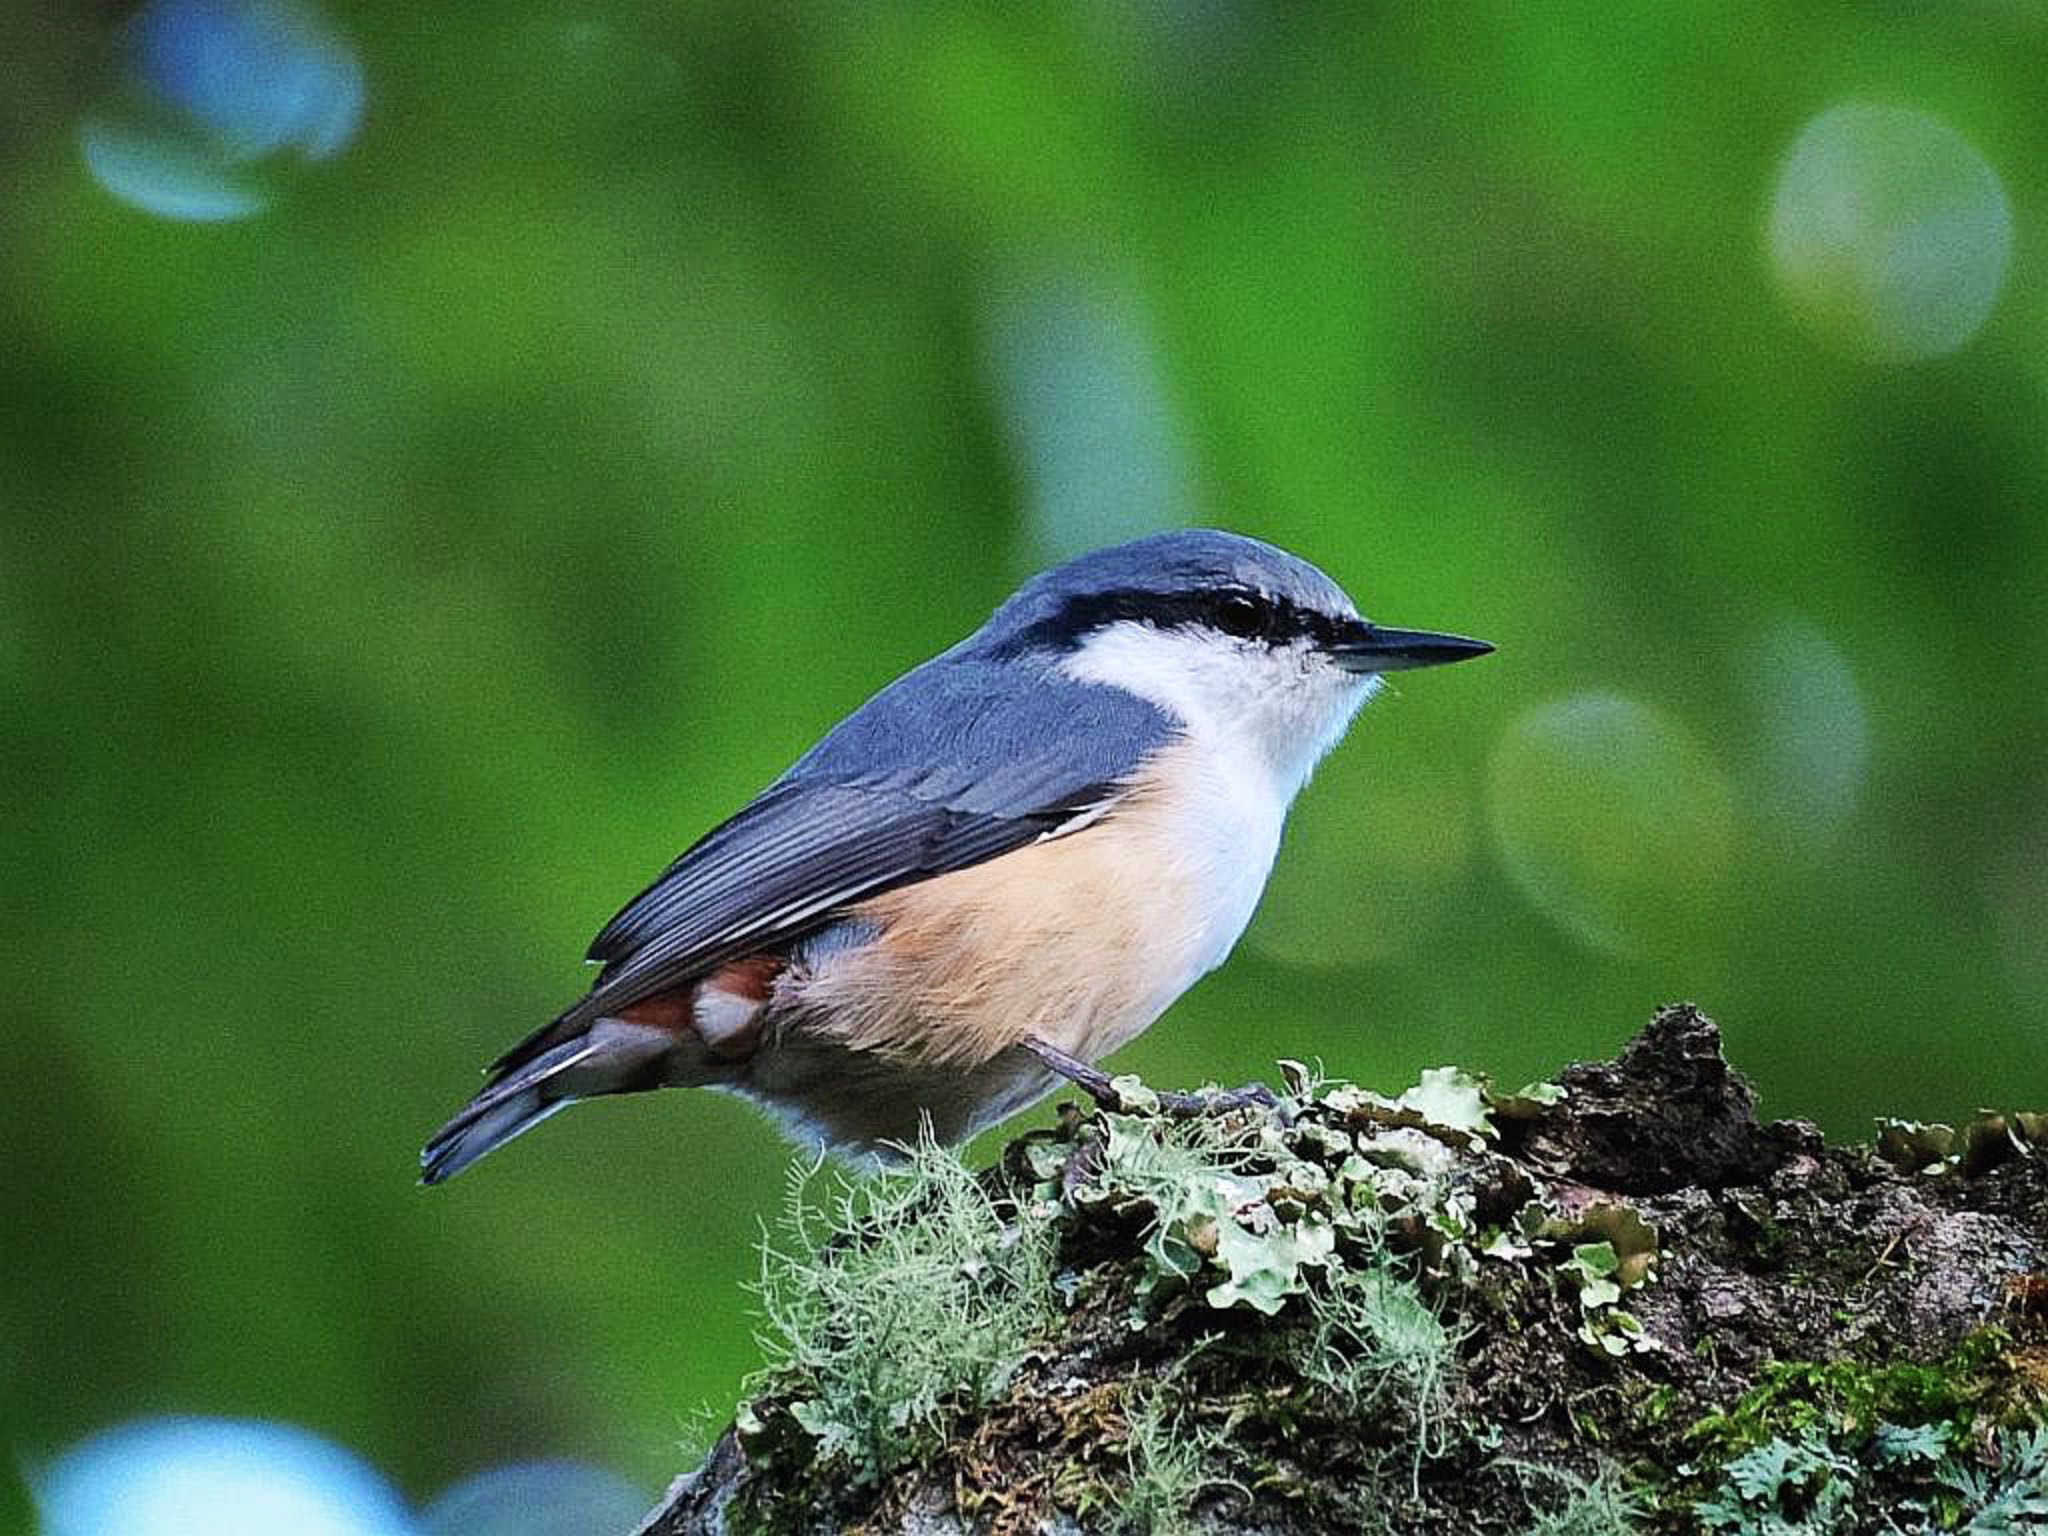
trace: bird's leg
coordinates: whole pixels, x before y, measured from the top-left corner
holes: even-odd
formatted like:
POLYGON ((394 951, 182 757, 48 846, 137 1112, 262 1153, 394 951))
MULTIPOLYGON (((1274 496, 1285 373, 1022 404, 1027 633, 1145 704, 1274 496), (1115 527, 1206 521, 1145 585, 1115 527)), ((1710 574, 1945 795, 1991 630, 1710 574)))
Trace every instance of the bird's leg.
POLYGON ((1119 1112, 1125 1107, 1123 1097, 1115 1087, 1109 1075, 1035 1036, 1027 1036, 1019 1043, 1046 1067, 1084 1092, 1101 1108, 1119 1112))
MULTIPOLYGON (((1026 1036, 1020 1044, 1045 1066, 1089 1095, 1100 1108, 1115 1112, 1128 1112, 1128 1103, 1109 1075, 1035 1036, 1026 1036)), ((1189 1118, 1250 1107, 1276 1108, 1280 1099, 1266 1085, 1254 1083, 1230 1090, 1215 1089, 1196 1092, 1160 1092, 1155 1094, 1162 1112, 1174 1118, 1189 1118)))

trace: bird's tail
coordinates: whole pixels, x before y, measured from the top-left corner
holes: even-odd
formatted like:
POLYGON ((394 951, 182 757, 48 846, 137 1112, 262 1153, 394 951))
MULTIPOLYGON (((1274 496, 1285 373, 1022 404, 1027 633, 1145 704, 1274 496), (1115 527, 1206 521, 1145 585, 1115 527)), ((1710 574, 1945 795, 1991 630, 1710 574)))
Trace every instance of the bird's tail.
POLYGON ((586 1029, 519 1061, 511 1062, 427 1143, 421 1155, 421 1183, 439 1184, 579 1098, 656 1087, 667 1079, 660 1065, 679 1041, 671 1030, 615 1018, 599 1018, 586 1029))

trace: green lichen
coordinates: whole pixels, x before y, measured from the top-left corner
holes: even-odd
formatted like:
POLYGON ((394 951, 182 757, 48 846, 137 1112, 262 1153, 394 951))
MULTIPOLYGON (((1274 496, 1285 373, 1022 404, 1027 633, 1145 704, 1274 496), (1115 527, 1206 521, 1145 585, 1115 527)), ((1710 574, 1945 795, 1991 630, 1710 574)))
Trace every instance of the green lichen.
POLYGON ((1440 1068, 1395 1097, 1294 1070, 1276 1108, 1218 1101, 1215 1113, 1178 1114, 1136 1081, 1118 1081, 1118 1103, 1013 1141, 1000 1168, 978 1175, 931 1145, 915 1149, 906 1170, 857 1185, 806 1169, 763 1259, 763 1341, 769 1358, 737 1420, 742 1446, 785 1532, 893 1519, 892 1488, 946 1486, 975 1527, 1008 1536, 1060 1516, 1130 1536, 1187 1536, 1199 1511, 1281 1513, 1286 1528, 1408 1531, 1459 1480, 1487 1481, 1490 1527, 1550 1536, 1696 1531, 1792 1536, 1878 1530, 1876 1511, 1911 1515, 1898 1531, 1995 1536, 2039 1520, 2041 1443, 2012 1426, 2038 1421, 2039 1399, 1998 1331, 1984 1330, 1936 1363, 1792 1362, 1738 1375, 1751 1389, 1682 1430, 1700 1399, 1616 1366, 1656 1348, 1630 1302, 1658 1278, 1660 1235, 1636 1204, 1558 1180, 1518 1155, 1564 1090, 1543 1083, 1503 1096, 1469 1074, 1440 1068), (1507 1462, 1518 1419, 1471 1421, 1470 1403, 1534 1402, 1558 1466, 1507 1462), (1639 1457, 1628 1483, 1611 1470, 1580 1480, 1593 1448, 1626 1445, 1639 1457), (1492 1342, 1562 1321, 1566 1330, 1527 1352, 1492 1342), (1546 1379, 1521 1385, 1480 1372, 1526 1361, 1546 1379))
POLYGON ((1218 1490, 1243 1488, 1225 1469, 1232 1461, 1227 1436, 1184 1410, 1170 1385, 1132 1390, 1125 1439, 1125 1483, 1115 1499, 1099 1501, 1110 1505, 1112 1527, 1128 1536, 1188 1536, 1199 1528, 1195 1515, 1199 1499, 1218 1490))
POLYGON ((1006 1384, 1032 1344, 1057 1318, 1051 1214, 1041 1207, 998 1200, 951 1153, 926 1142, 914 1150, 907 1168, 857 1184, 809 1165, 795 1170, 782 1228, 764 1241, 759 1295, 765 1368, 746 1384, 768 1413, 749 1401, 737 1417, 744 1436, 766 1446, 778 1421, 793 1423, 811 1443, 811 1455, 856 1483, 874 1483, 943 1436, 952 1417, 988 1403, 1006 1384), (830 1181, 821 1213, 814 1186, 821 1177, 830 1181))
MULTIPOLYGON (((1253 1377, 1273 1374, 1291 1390, 1217 1394, 1213 1384, 1187 1392, 1228 1403, 1240 1440, 1255 1438, 1262 1423, 1291 1436, 1304 1416, 1350 1425, 1367 1419, 1398 1428, 1411 1465, 1440 1453, 1447 1442, 1456 1340, 1419 1284, 1419 1264, 1391 1241, 1390 1211, 1382 1205, 1384 1166, 1361 1158, 1358 1140, 1320 1115, 1312 1098, 1292 1107, 1284 1126, 1204 1117, 1190 1122, 1105 1114, 1090 1172, 1069 1196, 1076 1216, 1138 1221, 1143 1262, 1130 1290, 1134 1328, 1177 1304, 1274 1319, 1277 1326, 1253 1333, 1216 1335, 1218 1358, 1248 1364, 1253 1377)), ((1391 1210, 1411 1216, 1413 1190, 1405 1183, 1391 1210)), ((1242 1456, 1235 1466, 1254 1482, 1269 1470, 1242 1456)), ((1228 1363, 1218 1371, 1226 1384, 1243 1373, 1228 1363)))
POLYGON ((1569 1257, 1557 1269, 1576 1285, 1582 1316, 1577 1332, 1582 1341, 1614 1357, 1652 1346, 1639 1320, 1619 1306, 1625 1279, 1623 1260, 1611 1241, 1575 1244, 1569 1257))
POLYGON ((1865 1436, 1842 1436, 1810 1426, 1792 1438, 1773 1438, 1727 1464, 1718 1489, 1695 1505, 1692 1513, 1706 1530, 1738 1536, 1834 1536, 1841 1532, 1881 1529, 1922 1536, 1953 1532, 1968 1536, 2016 1536, 2048 1530, 2048 1429, 1997 1432, 1979 1446, 1964 1442, 1945 1424, 1910 1427, 1881 1425, 1865 1436))
MULTIPOLYGON (((1058 1491, 1061 1504, 1123 1510, 1128 1529, 1169 1530, 1192 1490, 1300 1484, 1299 1475, 1257 1449, 1326 1434, 1356 1442, 1360 1423, 1373 1424, 1378 1455, 1406 1465, 1411 1490, 1423 1463, 1450 1448, 1457 1339, 1441 1315, 1445 1298, 1476 1271, 1489 1237, 1474 1218, 1480 1182, 1497 1175, 1526 1196, 1521 1175, 1478 1166, 1497 1124, 1561 1094, 1544 1084, 1496 1101, 1479 1078, 1441 1068, 1395 1099, 1339 1083, 1307 1084, 1283 1107, 1174 1118, 1137 1082, 1118 1084, 1122 1112, 1101 1112, 1014 1145, 1007 1178, 977 1177, 948 1152, 924 1144, 903 1171, 857 1184, 806 1168, 793 1182, 789 1213, 765 1246, 760 1292, 766 1364, 736 1420, 750 1460, 842 1499, 877 1486, 1004 1396, 1037 1340, 1053 1331, 1128 1333, 1202 1315, 1255 1318, 1193 1345, 1189 1379, 1161 1379, 1130 1395, 1127 1465, 1058 1491), (1119 1259, 1098 1268, 1087 1255, 1106 1243, 1119 1259)), ((1564 1275, 1588 1226, 1538 1211, 1518 1253, 1545 1252, 1564 1275)), ((1601 1239, 1600 1312, 1646 1271, 1601 1239)), ((1606 1212, 1593 1227, 1622 1235, 1634 1261, 1648 1231, 1606 1212)))
POLYGON ((1695 1506, 1695 1515, 1708 1530, 1738 1532, 1746 1536, 1828 1536, 1843 1529, 1852 1512, 1859 1472, 1857 1461, 1835 1449, 1826 1435, 1810 1427, 1793 1439, 1773 1438, 1730 1462, 1724 1470, 1721 1488, 1695 1506))
POLYGON ((2048 1149, 2048 1112, 2004 1112, 1986 1109, 1958 1127, 1939 1122, 1924 1122, 1878 1117, 1876 1147, 1879 1156, 1906 1174, 1978 1176, 2013 1156, 2048 1149))
POLYGON ((1417 1456, 1441 1451, 1448 1436, 1449 1410, 1455 1363, 1455 1338, 1441 1316, 1395 1260, 1385 1256, 1379 1262, 1353 1263, 1335 1269, 1309 1299, 1310 1322, 1294 1341, 1294 1358, 1304 1380, 1327 1391, 1343 1415, 1360 1416, 1393 1400, 1414 1424, 1417 1456))
POLYGON ((1447 1129, 1463 1131, 1478 1139, 1492 1138, 1496 1133, 1484 1081, 1456 1067, 1443 1067, 1423 1071, 1417 1084, 1404 1092, 1395 1102, 1398 1107, 1416 1112, 1428 1124, 1447 1129))
POLYGON ((1563 1497, 1546 1500, 1555 1506, 1540 1514, 1522 1530, 1521 1536, 1637 1536, 1650 1509, 1646 1498, 1610 1466, 1591 1479, 1581 1479, 1547 1468, 1517 1464, 1515 1470, 1523 1474, 1525 1481, 1549 1485, 1549 1490, 1561 1490, 1563 1497))
POLYGON ((1739 1081, 1715 1077, 1710 1025, 1670 1009, 1614 1069, 1505 1093, 1449 1067, 1391 1097, 1284 1064, 1285 1097, 1260 1106, 1239 1095, 1161 1096, 1125 1078, 1107 1109, 1063 1109, 1059 1125, 1019 1138, 982 1174, 925 1145, 902 1172, 858 1185, 806 1168, 764 1257, 761 1330, 768 1359, 721 1450, 723 1530, 792 1536, 914 1523, 942 1506, 983 1536, 1068 1527, 1123 1536, 1189 1536, 1203 1528, 1548 1536, 1942 1536, 2048 1535, 2048 1337, 2042 1280, 1965 1251, 1953 1281, 2005 1299, 2002 1312, 1942 1360, 1756 1360, 1794 1348, 1881 1349, 1910 1325, 1909 1282, 1944 1249, 1889 1267, 1883 1239, 1837 1221, 1843 1191, 1881 1186, 1889 1230, 1963 1209, 2002 1223, 2039 1208, 2043 1117, 1987 1114, 1953 1129, 1895 1125, 1884 1141, 1906 1180, 1860 1149, 1827 1149, 1795 1127, 1756 1128, 1739 1081), (1645 1169, 1683 1182, 1689 1145, 1708 1147, 1716 1182, 1637 1198, 1630 1152, 1615 1130, 1645 1125, 1645 1169))
POLYGON ((1935 1476, 1957 1505, 1952 1511, 1943 1508, 1940 1517, 1948 1522, 1936 1528, 1959 1530, 1966 1536, 2017 1536, 2021 1533, 2048 1530, 2048 1426, 2023 1434, 2013 1433, 2000 1438, 1997 1467, 1985 1468, 1953 1455, 1936 1469, 1935 1476))
POLYGON ((1018 1413, 1038 1413, 1038 1434, 1125 1448, 1123 1459, 1084 1456, 1053 1488, 987 1494, 1017 1469, 970 1464, 960 1477, 996 1526, 1050 1507, 1092 1512, 1126 1531, 1178 1532, 1194 1497, 1273 1497, 1376 1523, 1375 1465, 1415 1496, 1422 1466, 1456 1447, 1457 1336, 1445 1310, 1489 1261, 1534 1262, 1580 1294, 1591 1349, 1630 1325, 1621 1294, 1649 1280, 1656 1236, 1627 1206, 1594 1206, 1568 1219, 1532 1196, 1527 1176, 1491 1151, 1500 1127, 1562 1100, 1548 1082, 1497 1097, 1481 1078, 1445 1067, 1394 1098, 1290 1072, 1294 1095, 1281 1106, 1172 1117, 1138 1081, 1118 1081, 1119 1105, 1015 1142, 1000 1173, 977 1177, 947 1151, 922 1144, 902 1170, 860 1184, 801 1168, 782 1227, 766 1241, 760 1293, 766 1368, 753 1377, 736 1423, 751 1465, 773 1466, 783 1487, 812 1487, 820 1504, 851 1509, 900 1469, 1018 1413), (1141 1331, 1200 1332, 1202 1316, 1217 1319, 1167 1375, 1119 1377, 1112 1363, 1058 1410, 1011 1391, 1043 1337, 1099 1337, 1104 1359, 1141 1331), (1326 1441, 1367 1458, 1342 1509, 1305 1469, 1305 1448, 1326 1441), (1511 1235, 1476 1212, 1523 1208, 1511 1235))

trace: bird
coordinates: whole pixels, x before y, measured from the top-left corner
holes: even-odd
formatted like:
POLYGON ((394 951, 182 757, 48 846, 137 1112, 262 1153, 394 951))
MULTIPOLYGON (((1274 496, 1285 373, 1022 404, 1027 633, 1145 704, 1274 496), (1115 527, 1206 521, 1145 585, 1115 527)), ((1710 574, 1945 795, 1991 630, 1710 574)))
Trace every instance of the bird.
POLYGON ((1073 1082, 1098 1093, 1109 1080, 1094 1064, 1137 1036, 1234 949, 1264 891, 1292 801, 1388 673, 1460 661, 1492 651, 1483 640, 1369 623, 1335 580, 1271 543, 1216 529, 1180 529, 1085 553, 1030 578, 968 637, 881 688, 738 812, 703 835, 600 930, 586 956, 600 968, 585 994, 494 1062, 485 1086, 423 1148, 420 1179, 435 1185, 579 1099, 682 1085, 727 1090, 767 1110, 797 1142, 868 1165, 898 1160, 921 1136, 956 1144, 1073 1082))

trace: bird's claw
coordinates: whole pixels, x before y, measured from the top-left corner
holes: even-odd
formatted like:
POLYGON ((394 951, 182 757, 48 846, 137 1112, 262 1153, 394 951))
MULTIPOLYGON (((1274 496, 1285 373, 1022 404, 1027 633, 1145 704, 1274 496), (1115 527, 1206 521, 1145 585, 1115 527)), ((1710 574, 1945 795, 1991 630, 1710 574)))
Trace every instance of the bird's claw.
POLYGON ((1255 1107, 1271 1111, 1280 1110, 1286 1102, 1265 1084, 1254 1083, 1227 1090, 1213 1087, 1191 1092, 1152 1090, 1133 1076, 1111 1076, 1039 1040, 1029 1039, 1024 1046, 1047 1067, 1087 1094, 1102 1111, 1123 1114, 1164 1116, 1175 1119, 1192 1119, 1255 1107))
POLYGON ((1157 1095, 1160 1111, 1173 1118, 1192 1118, 1224 1114, 1248 1108, 1278 1110, 1283 1101, 1270 1087, 1261 1083, 1250 1083, 1232 1089, 1208 1088, 1193 1092, 1165 1092, 1157 1095))

